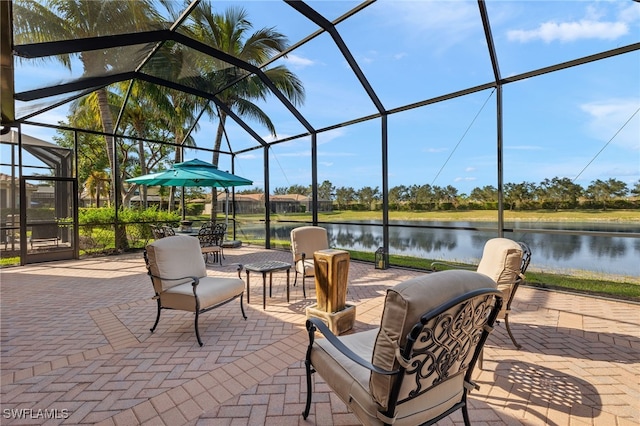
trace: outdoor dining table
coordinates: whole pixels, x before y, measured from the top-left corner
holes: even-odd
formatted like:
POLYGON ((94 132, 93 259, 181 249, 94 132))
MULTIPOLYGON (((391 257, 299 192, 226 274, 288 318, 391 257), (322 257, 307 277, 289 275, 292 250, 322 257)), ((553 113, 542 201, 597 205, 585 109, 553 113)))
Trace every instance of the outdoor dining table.
POLYGON ((263 261, 251 263, 244 265, 244 269, 246 270, 247 304, 250 304, 250 272, 258 272, 262 274, 263 282, 263 309, 266 309, 266 275, 269 274, 269 297, 272 297, 272 276, 273 272, 285 270, 287 275, 287 283, 286 288, 287 302, 290 302, 290 270, 292 266, 290 263, 272 260, 266 260, 268 261, 263 261))

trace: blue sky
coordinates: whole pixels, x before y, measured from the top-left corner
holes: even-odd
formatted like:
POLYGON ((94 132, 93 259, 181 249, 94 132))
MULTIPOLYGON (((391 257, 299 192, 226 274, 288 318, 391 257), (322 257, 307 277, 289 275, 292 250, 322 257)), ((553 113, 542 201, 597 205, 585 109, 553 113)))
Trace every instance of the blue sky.
MULTIPOLYGON (((545 178, 567 177, 586 187, 592 180, 616 178, 631 186, 640 179, 640 53, 636 52, 503 86, 504 154, 505 182, 539 182, 545 178)), ((477 5, 475 1, 379 1, 338 25, 338 31, 387 111, 491 81, 493 77, 477 5)), ((468 194, 475 186, 496 185, 496 92, 489 90, 389 116, 389 186, 418 184, 451 185, 468 194)), ((640 42, 640 4, 633 1, 486 1, 502 78, 640 42)), ((276 63, 284 63, 304 81, 306 101, 299 111, 317 129, 376 113, 375 107, 328 35, 323 34, 276 63)), ((336 186, 359 188, 364 186, 381 187, 380 120, 374 120, 319 133, 319 181, 329 180, 336 186)), ((310 185, 311 155, 309 137, 274 146, 270 152, 270 186, 310 185)), ((318 29, 282 1, 246 1, 242 3, 255 27, 274 26, 294 43, 318 29)), ((279 138, 300 134, 305 128, 272 97, 261 105, 275 123, 279 138)), ((236 157, 236 173, 253 180, 256 186, 263 186, 263 150, 254 151, 236 157)), ((69 72, 56 67, 23 67, 16 70, 16 90, 21 90, 19 78, 28 77, 26 82, 69 80, 69 72)), ((355 6, 358 2, 322 1, 308 3, 332 20, 355 6)), ((257 144, 241 128, 229 122, 227 130, 233 149, 245 149, 257 144)), ((203 122, 195 136, 199 147, 211 147, 216 124, 203 122)), ((66 116, 66 108, 59 108, 37 119, 53 123, 66 116)), ((50 141, 50 131, 29 127, 23 131, 50 141)), ((267 140, 273 140, 259 125, 256 131, 267 140)), ((210 159, 204 154, 187 154, 188 158, 210 159)), ((221 10, 235 2, 214 2, 221 10)), ((222 158, 220 168, 229 170, 229 160, 222 158)))

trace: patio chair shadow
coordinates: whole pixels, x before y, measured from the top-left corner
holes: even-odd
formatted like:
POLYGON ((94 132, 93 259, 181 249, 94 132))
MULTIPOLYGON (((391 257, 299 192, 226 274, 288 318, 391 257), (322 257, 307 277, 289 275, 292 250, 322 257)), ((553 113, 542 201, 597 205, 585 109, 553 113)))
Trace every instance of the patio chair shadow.
MULTIPOLYGON (((637 362, 637 355, 632 348, 640 347, 640 338, 635 336, 612 332, 598 332, 562 327, 558 327, 512 322, 510 327, 518 340, 522 342, 522 347, 520 351, 550 355, 566 356, 583 359, 614 362, 629 364, 637 362)), ((502 349, 514 349, 509 340, 504 325, 500 324, 492 334, 486 347, 498 347, 502 349)))
POLYGON ((492 380, 484 382, 480 380, 477 384, 501 387, 509 395, 503 398, 494 394, 486 396, 486 402, 503 405, 511 410, 523 410, 539 419, 548 425, 557 425, 549 417, 547 410, 552 410, 578 417, 590 419, 597 415, 602 409, 602 400, 596 388, 581 378, 553 369, 513 359, 500 360, 492 380))

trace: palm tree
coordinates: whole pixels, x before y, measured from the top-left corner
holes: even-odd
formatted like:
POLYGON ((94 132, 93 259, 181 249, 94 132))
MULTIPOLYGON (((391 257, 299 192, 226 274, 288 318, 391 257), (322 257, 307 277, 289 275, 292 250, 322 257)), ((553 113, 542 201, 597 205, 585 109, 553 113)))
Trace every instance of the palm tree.
MULTIPOLYGON (((124 113, 124 118, 125 122, 130 128, 133 135, 139 138, 144 138, 148 137, 151 124, 155 121, 149 118, 154 116, 157 112, 155 106, 148 96, 145 96, 148 84, 143 81, 138 83, 130 83, 130 94, 124 113)), ((140 172, 141 175, 149 174, 146 159, 145 145, 142 139, 138 139, 137 147, 140 172)), ((142 185, 140 189, 140 196, 141 204, 145 209, 148 207, 147 198, 147 189, 146 185, 142 185)), ((128 83, 122 83, 120 88, 125 90, 124 85, 128 83)), ((126 200, 122 201, 127 204, 126 200)))
MULTIPOLYGON (((252 24, 248 21, 246 11, 240 8, 229 8, 222 14, 214 12, 209 3, 203 3, 194 11, 191 30, 196 38, 202 42, 255 66, 260 66, 274 56, 287 48, 288 41, 286 37, 271 28, 263 28, 251 34, 252 24)), ((252 75, 239 80, 242 71, 224 64, 219 65, 219 61, 212 61, 205 80, 211 81, 215 89, 226 87, 233 82, 237 82, 218 94, 219 101, 242 117, 246 117, 256 120, 267 128, 272 135, 276 134, 275 127, 267 115, 252 101, 266 99, 270 91, 259 77, 252 75)), ((304 102, 304 90, 300 80, 284 66, 276 66, 262 70, 265 74, 282 93, 296 106, 304 102)), ((218 111, 219 119, 214 145, 212 163, 217 167, 227 113, 218 111)), ((211 220, 215 222, 216 216, 217 192, 214 188, 212 192, 212 205, 211 220)))
MULTIPOLYGON (((195 146, 195 140, 189 133, 190 128, 197 130, 199 127, 196 122, 196 118, 198 111, 206 107, 206 102, 186 93, 168 89, 161 89, 157 95, 157 105, 162 109, 170 112, 167 116, 166 126, 173 133, 175 146, 174 164, 184 161, 183 154, 183 147, 188 147, 195 146)), ((169 195, 169 211, 173 210, 175 202, 175 187, 171 187, 169 195)))
POLYGON ((90 204, 93 205, 93 200, 96 200, 95 206, 100 208, 100 197, 103 196, 108 197, 109 193, 109 183, 110 179, 107 173, 103 171, 92 171, 86 181, 84 185, 85 191, 89 193, 90 200, 90 204))
MULTIPOLYGON (((161 20, 151 0, 123 1, 71 0, 46 0, 39 2, 32 0, 16 0, 14 4, 14 37, 16 43, 47 42, 68 39, 90 37, 128 32, 133 28, 149 27, 151 22, 161 20)), ((96 89, 96 93, 102 128, 105 135, 105 142, 109 160, 113 185, 112 197, 115 205, 121 205, 123 189, 122 182, 117 180, 117 165, 114 161, 113 136, 113 116, 108 99, 107 88, 96 89)), ((107 70, 118 67, 118 57, 114 55, 106 55, 103 50, 82 51, 78 56, 86 76, 103 75, 107 70)), ((124 229, 116 229, 116 248, 127 248, 126 237, 123 233, 124 229)), ((57 55, 46 59, 57 60, 70 69, 72 63, 70 55, 57 55)))

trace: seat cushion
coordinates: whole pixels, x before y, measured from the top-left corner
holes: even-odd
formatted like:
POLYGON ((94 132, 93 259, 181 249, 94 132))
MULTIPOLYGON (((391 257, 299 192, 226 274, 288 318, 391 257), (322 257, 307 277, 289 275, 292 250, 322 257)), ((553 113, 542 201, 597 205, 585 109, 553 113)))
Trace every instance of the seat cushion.
POLYGON ((295 266, 296 268, 296 272, 303 274, 306 276, 314 276, 315 274, 315 266, 313 258, 309 259, 305 258, 304 262, 300 260, 300 261, 296 262, 295 266))
MULTIPOLYGON (((470 291, 483 288, 496 289, 496 283, 486 276, 475 272, 462 270, 448 270, 440 272, 428 274, 405 281, 388 290, 387 293, 380 327, 373 353, 372 362, 375 366, 388 370, 392 370, 398 367, 395 356, 397 348, 404 347, 407 335, 415 324, 420 320, 421 316, 447 302, 470 291)), ((392 378, 372 372, 370 380, 370 389, 375 400, 383 407, 387 407, 390 388, 392 384, 392 378)))
MULTIPOLYGON (((354 362, 340 352, 325 339, 319 338, 314 341, 313 349, 310 356, 312 365, 317 372, 342 400, 348 406, 353 410, 360 419, 369 418, 371 422, 375 422, 379 407, 372 398, 369 389, 369 381, 370 371, 354 362)), ((345 345, 365 360, 370 360, 372 355, 378 329, 371 330, 338 337, 345 345)))
MULTIPOLYGON (((205 309, 212 306, 242 294, 244 290, 244 282, 240 279, 236 278, 216 277, 201 277, 196 289, 196 293, 200 302, 200 309, 205 309)), ((196 311, 196 304, 192 285, 190 280, 189 282, 174 286, 161 293, 161 303, 163 307, 194 312, 196 311)))
POLYGON ((202 256, 199 242, 196 237, 184 236, 176 236, 166 237, 155 241, 146 246, 147 256, 149 264, 149 270, 153 276, 162 278, 152 278, 156 293, 161 293, 167 289, 188 282, 192 280, 188 278, 181 280, 168 280, 174 278, 179 278, 195 276, 199 278, 207 275, 204 260, 202 256))

